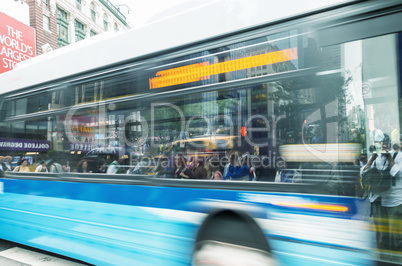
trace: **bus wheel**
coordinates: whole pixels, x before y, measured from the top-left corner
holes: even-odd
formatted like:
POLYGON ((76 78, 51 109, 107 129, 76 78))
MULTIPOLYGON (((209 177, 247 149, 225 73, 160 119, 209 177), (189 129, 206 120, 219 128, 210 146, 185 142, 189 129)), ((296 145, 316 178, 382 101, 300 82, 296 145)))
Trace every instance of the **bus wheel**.
POLYGON ((262 231, 251 217, 243 213, 239 213, 230 211, 224 211, 210 216, 205 220, 198 233, 193 258, 193 265, 266 265, 278 265, 271 253, 269 245, 262 231))

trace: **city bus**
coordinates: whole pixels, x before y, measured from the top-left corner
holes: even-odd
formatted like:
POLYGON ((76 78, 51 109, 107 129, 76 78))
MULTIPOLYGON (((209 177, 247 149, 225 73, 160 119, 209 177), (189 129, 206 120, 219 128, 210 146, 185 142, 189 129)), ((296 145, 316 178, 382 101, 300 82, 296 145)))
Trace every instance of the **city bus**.
POLYGON ((388 135, 394 144, 399 144, 402 28, 402 6, 400 1, 296 1, 240 1, 210 1, 192 9, 107 38, 96 36, 23 62, 16 69, 0 75, 0 155, 20 158, 19 165, 25 157, 34 158, 28 172, 4 169, 0 182, 0 238, 98 265, 375 265, 377 260, 400 263, 401 251, 391 246, 384 250, 376 245, 378 235, 389 231, 388 226, 375 227, 358 169, 365 163, 362 154, 370 158, 376 130, 388 135), (51 159, 63 166, 64 172, 33 172, 40 161, 51 159), (136 174, 131 170, 139 165, 157 170, 136 174), (218 171, 223 178, 213 178, 218 171))

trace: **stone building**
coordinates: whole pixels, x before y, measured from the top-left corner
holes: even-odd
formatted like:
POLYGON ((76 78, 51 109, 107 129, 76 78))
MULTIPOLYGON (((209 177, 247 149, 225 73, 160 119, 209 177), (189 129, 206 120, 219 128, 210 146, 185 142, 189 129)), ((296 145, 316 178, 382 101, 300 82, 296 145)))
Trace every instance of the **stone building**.
POLYGON ((30 26, 36 29, 37 55, 39 55, 53 50, 79 41, 104 32, 111 31, 117 31, 126 30, 130 27, 124 15, 108 0, 28 0, 25 2, 29 5, 30 11, 30 26))

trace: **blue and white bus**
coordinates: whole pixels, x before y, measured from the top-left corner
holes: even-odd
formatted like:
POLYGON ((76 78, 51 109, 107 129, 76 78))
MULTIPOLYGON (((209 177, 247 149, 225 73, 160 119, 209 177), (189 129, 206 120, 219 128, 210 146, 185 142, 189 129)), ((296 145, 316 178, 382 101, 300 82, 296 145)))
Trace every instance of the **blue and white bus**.
POLYGON ((281 1, 279 10, 269 1, 211 1, 199 7, 109 38, 95 37, 28 60, 13 70, 0 75, 0 155, 7 158, 22 157, 10 172, 4 163, 0 185, 0 238, 41 249, 96 265, 373 265, 377 260, 393 257, 390 261, 398 261, 401 250, 376 248, 376 235, 387 230, 387 226, 375 227, 370 216, 370 202, 362 196, 366 190, 360 183, 359 169, 371 152, 374 131, 380 130, 399 145, 400 107, 402 6, 400 1, 309 1, 302 6, 296 1, 281 1), (47 161, 48 172, 34 172, 40 161, 47 161), (23 157, 30 157, 33 163, 27 166, 23 157))

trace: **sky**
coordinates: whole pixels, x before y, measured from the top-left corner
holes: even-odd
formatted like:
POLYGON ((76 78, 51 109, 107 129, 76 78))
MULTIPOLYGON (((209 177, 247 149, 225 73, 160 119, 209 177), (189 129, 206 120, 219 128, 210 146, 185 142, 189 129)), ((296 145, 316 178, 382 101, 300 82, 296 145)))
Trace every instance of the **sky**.
MULTIPOLYGON (((166 17, 195 7, 201 5, 203 5, 217 0, 110 0, 114 5, 125 4, 131 9, 132 15, 129 20, 134 28, 139 27, 149 22, 157 20, 163 17, 166 17)), ((283 0, 279 3, 274 0, 258 0, 269 4, 271 3, 276 5, 272 5, 279 9, 277 13, 289 15, 298 13, 304 10, 315 10, 316 8, 320 8, 344 2, 353 1, 351 0, 319 0, 321 1, 313 0, 283 0)), ((248 1, 238 1, 240 5, 244 8, 250 8, 251 10, 255 8, 252 4, 253 1, 248 1)), ((273 11, 267 9, 267 16, 271 16, 268 13, 273 11)), ((235 4, 237 1, 233 0, 235 4)), ((226 4, 230 3, 229 0, 226 4)))
POLYGON ((199 1, 189 0, 111 0, 112 3, 116 5, 120 3, 123 3, 130 7, 132 14, 131 20, 134 27, 138 27, 143 25, 153 17, 159 13, 176 5, 186 2, 190 4, 199 1))

